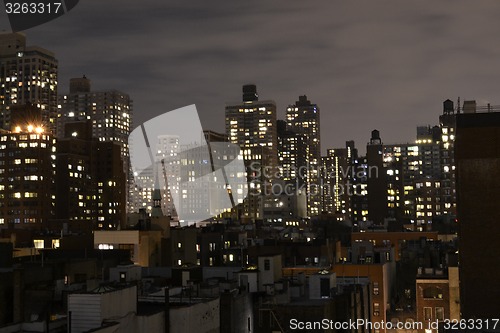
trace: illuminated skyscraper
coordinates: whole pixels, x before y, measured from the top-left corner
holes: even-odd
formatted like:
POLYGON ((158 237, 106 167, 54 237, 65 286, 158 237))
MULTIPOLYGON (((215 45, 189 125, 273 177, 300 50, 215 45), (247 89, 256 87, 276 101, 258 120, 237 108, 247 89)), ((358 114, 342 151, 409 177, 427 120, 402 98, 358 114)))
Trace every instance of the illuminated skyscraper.
POLYGON ((123 162, 120 155, 120 144, 111 142, 102 142, 92 137, 92 125, 89 120, 69 123, 65 125, 66 137, 58 139, 57 166, 56 180, 57 190, 56 216, 59 224, 67 223, 68 228, 73 231, 87 231, 97 229, 115 229, 125 225, 126 203, 126 189, 125 174, 123 170, 123 162))
POLYGON ((24 105, 31 104, 40 109, 42 113, 42 124, 46 129, 55 134, 57 113, 57 86, 58 62, 53 53, 37 46, 26 46, 26 38, 24 34, 18 33, 0 33, 0 128, 9 130, 12 124, 11 120, 12 106, 17 105, 24 105))
POLYGON ((298 151, 303 151, 302 148, 304 140, 302 136, 294 132, 287 129, 286 121, 282 120, 277 120, 278 144, 278 156, 280 173, 281 177, 285 182, 290 183, 298 187, 303 186, 305 181, 302 177, 299 177, 298 170, 296 166, 305 164, 305 159, 303 155, 298 154, 298 151))
POLYGON ((153 196, 155 189, 161 190, 155 194, 162 196, 158 202, 162 210, 163 215, 173 217, 177 217, 177 211, 175 205, 173 196, 179 196, 180 172, 180 162, 179 158, 180 148, 179 135, 159 135, 155 140, 155 158, 155 163, 140 173, 134 175, 133 187, 129 194, 129 211, 136 212, 140 209, 145 209, 147 213, 152 213, 152 208, 153 196))
POLYGON ((165 216, 177 217, 177 213, 173 196, 179 196, 179 188, 181 179, 180 164, 180 138, 176 135, 162 135, 157 138, 156 147, 156 168, 162 169, 155 171, 165 174, 163 179, 167 179, 167 184, 157 184, 161 188, 161 192, 163 196, 162 203, 163 212, 165 216))
POLYGON ((383 149, 384 157, 384 165, 387 169, 388 194, 388 216, 409 224, 413 224, 416 230, 430 230, 433 218, 442 215, 443 206, 440 202, 442 169, 441 168, 440 149, 441 131, 438 126, 417 126, 417 137, 415 143, 411 143, 384 145, 383 149))
POLYGON ((414 223, 416 219, 415 212, 415 199, 414 195, 415 189, 415 181, 419 179, 419 145, 410 143, 404 143, 402 144, 391 144, 383 146, 383 152, 384 164, 387 169, 387 189, 388 211, 388 217, 395 218, 399 220, 403 220, 408 223, 414 223))
MULTIPOLYGON (((441 156, 442 178, 442 191, 443 195, 442 200, 442 204, 444 207, 444 214, 456 215, 456 189, 455 170, 454 147, 456 123, 456 116, 461 110, 455 110, 453 102, 449 99, 443 102, 443 114, 439 117, 441 132, 441 138, 440 142, 441 148, 440 158, 441 156)), ((473 102, 474 107, 475 109, 475 102, 473 102)), ((470 102, 468 106, 472 106, 470 102)))
POLYGON ((91 81, 84 76, 81 78, 74 78, 70 80, 70 93, 59 96, 59 105, 60 111, 57 123, 58 131, 58 136, 64 137, 63 129, 66 123, 81 120, 91 120, 92 124, 92 136, 103 142, 114 142, 119 144, 121 148, 121 154, 124 161, 124 170, 128 175, 129 157, 128 135, 129 136, 132 124, 132 101, 128 94, 116 90, 96 91, 91 91, 91 81))
POLYGON ((340 219, 352 220, 354 218, 352 210, 351 197, 357 194, 353 191, 358 190, 355 186, 357 180, 356 173, 360 170, 356 170, 358 161, 357 150, 353 141, 346 141, 346 148, 327 149, 327 155, 322 157, 321 180, 322 178, 322 210, 325 212, 338 214, 340 219))
POLYGON ((295 159, 296 163, 295 168, 300 171, 296 177, 305 185, 308 198, 308 215, 313 216, 320 214, 321 198, 321 193, 319 183, 319 169, 321 161, 320 130, 320 111, 318 106, 310 102, 304 94, 292 105, 288 105, 286 117, 287 128, 301 138, 302 144, 297 147, 295 159))
POLYGON ((56 169, 55 160, 55 138, 42 124, 42 111, 34 106, 15 106, 11 109, 16 114, 12 118, 12 131, 3 130, 0 134, 0 228, 43 230, 48 230, 50 221, 55 215, 55 186, 54 181, 56 169))
POLYGON ((234 214, 228 214, 232 207, 232 213, 236 213, 240 207, 234 207, 242 203, 247 186, 244 169, 241 163, 232 163, 234 159, 242 158, 236 145, 229 143, 226 135, 210 131, 204 131, 204 138, 206 145, 197 142, 187 145, 183 145, 180 154, 180 184, 179 217, 181 225, 206 220, 213 217, 217 218, 223 216, 238 216, 234 214))
MULTIPOLYGON (((116 90, 96 91, 92 91, 91 86, 91 81, 84 76, 81 78, 74 78, 70 80, 70 89, 69 94, 59 95, 58 100, 58 106, 60 110, 57 121, 58 138, 66 138, 68 133, 64 133, 65 124, 77 121, 91 121, 92 127, 92 137, 96 138, 99 142, 105 142, 118 143, 120 150, 120 155, 123 162, 122 164, 126 177, 127 188, 133 189, 133 178, 130 169, 130 156, 128 138, 131 130, 132 122, 132 101, 128 94, 123 93, 116 90)), ((128 196, 129 191, 127 191, 127 202, 132 202, 128 196)), ((148 203, 151 202, 150 197, 148 203)))
POLYGON ((262 195, 264 192, 262 186, 269 186, 278 170, 277 130, 276 105, 274 101, 259 101, 257 93, 256 86, 251 84, 243 86, 243 99, 242 103, 226 105, 225 112, 226 133, 229 137, 229 142, 239 145, 243 153, 249 185, 249 196, 247 204, 242 217, 253 220, 262 218, 262 195))

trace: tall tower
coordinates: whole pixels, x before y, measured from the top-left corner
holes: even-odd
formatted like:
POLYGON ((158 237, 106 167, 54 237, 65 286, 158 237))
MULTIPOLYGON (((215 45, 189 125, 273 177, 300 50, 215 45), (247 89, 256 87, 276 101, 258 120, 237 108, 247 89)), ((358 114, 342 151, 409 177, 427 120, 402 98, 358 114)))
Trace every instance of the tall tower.
MULTIPOLYGON (((128 94, 116 90, 96 91, 92 91, 91 86, 91 82, 87 77, 75 78, 70 80, 70 89, 69 94, 58 95, 58 102, 60 110, 57 121, 57 134, 58 138, 64 138, 68 133, 64 133, 65 125, 72 122, 89 120, 92 124, 92 136, 101 142, 111 142, 119 145, 123 168, 126 177, 127 189, 132 188, 132 175, 130 169, 130 157, 128 139, 131 130, 132 122, 133 108, 132 101, 128 94)), ((127 191, 127 202, 129 202, 129 191, 127 191)))
POLYGON ((274 101, 269 100, 259 101, 256 86, 252 84, 243 86, 243 98, 242 103, 230 104, 226 105, 225 110, 225 121, 226 133, 229 137, 229 142, 239 145, 243 153, 245 164, 247 171, 247 178, 249 185, 249 197, 245 206, 242 217, 253 220, 262 218, 262 202, 264 191, 263 186, 269 186, 272 179, 277 170, 278 163, 276 105, 274 101))
POLYGON ((372 132, 370 141, 367 146, 367 153, 366 157, 367 161, 367 180, 368 214, 369 220, 373 221, 375 224, 382 225, 387 215, 387 188, 386 173, 383 161, 383 147, 379 131, 374 129, 372 132))
POLYGON ((418 126, 416 139, 415 143, 383 145, 384 161, 387 176, 388 216, 412 225, 418 230, 430 230, 434 218, 442 214, 443 206, 440 201, 441 191, 441 177, 442 173, 441 162, 441 129, 437 126, 418 126))
POLYGON ((442 196, 442 205, 444 205, 444 214, 452 215, 456 215, 456 191, 455 168, 454 150, 456 123, 456 117, 459 112, 458 109, 455 113, 454 103, 449 99, 443 102, 443 114, 439 117, 441 132, 440 149, 440 153, 442 172, 442 182, 441 186, 442 196))
POLYGON ((59 222, 67 223, 71 231, 88 231, 96 229, 116 229, 126 224, 126 189, 125 174, 123 170, 123 161, 120 155, 120 147, 117 143, 100 141, 92 137, 92 124, 90 120, 78 121, 80 122, 67 123, 65 127, 66 137, 58 139, 56 164, 57 168, 56 179, 57 192, 56 215, 59 222))
POLYGON ((287 121, 287 128, 302 138, 303 143, 296 151, 296 162, 299 162, 295 165, 296 169, 301 170, 298 176, 305 186, 308 197, 308 215, 313 216, 318 215, 320 211, 321 201, 321 192, 319 189, 319 168, 321 161, 320 132, 320 112, 319 107, 308 100, 306 95, 302 95, 293 105, 288 106, 286 115, 287 121), (300 163, 299 156, 302 157, 302 163, 300 163))
POLYGON ((0 33, 0 128, 9 130, 11 126, 11 118, 12 106, 30 104, 40 109, 42 113, 42 127, 55 134, 58 107, 57 102, 57 86, 58 62, 53 53, 45 49, 35 46, 26 46, 26 38, 24 34, 18 33, 0 33))
POLYGON ((300 178, 298 172, 297 165, 305 165, 305 157, 297 152, 303 151, 302 146, 303 148, 304 141, 303 137, 292 131, 287 129, 286 121, 282 120, 277 120, 278 136, 278 153, 280 173, 282 179, 286 182, 296 184, 298 188, 304 185, 305 179, 300 178))
POLYGON ((163 212, 165 216, 177 217, 177 209, 174 203, 174 196, 179 196, 181 176, 180 153, 181 149, 180 144, 180 137, 176 135, 162 135, 157 137, 156 148, 156 162, 155 167, 162 170, 156 170, 155 175, 164 174, 167 184, 158 184, 162 190, 163 196, 162 205, 163 203, 163 212))
POLYGON ((50 229, 50 222, 54 218, 55 190, 54 178, 56 173, 55 157, 55 137, 42 124, 42 113, 40 109, 31 105, 12 105, 12 131, 0 130, 0 196, 2 201, 0 207, 0 228, 42 230, 50 229))
POLYGON ((340 219, 351 220, 353 219, 351 199, 353 195, 357 195, 361 193, 354 193, 354 188, 356 173, 355 169, 357 161, 357 150, 353 141, 346 141, 346 148, 327 149, 327 155, 322 157, 323 165, 321 169, 322 173, 322 184, 323 188, 322 197, 322 210, 329 213, 334 213, 338 215, 340 219))
POLYGON ((132 101, 128 94, 116 90, 96 91, 91 91, 91 81, 84 76, 81 78, 74 78, 70 80, 70 92, 59 96, 59 106, 61 110, 59 116, 57 124, 58 130, 58 136, 64 137, 63 129, 66 123, 81 120, 92 120, 92 136, 103 142, 108 141, 119 143, 121 148, 121 154, 124 161, 125 171, 128 175, 129 157, 128 137, 131 129, 133 108, 132 101))

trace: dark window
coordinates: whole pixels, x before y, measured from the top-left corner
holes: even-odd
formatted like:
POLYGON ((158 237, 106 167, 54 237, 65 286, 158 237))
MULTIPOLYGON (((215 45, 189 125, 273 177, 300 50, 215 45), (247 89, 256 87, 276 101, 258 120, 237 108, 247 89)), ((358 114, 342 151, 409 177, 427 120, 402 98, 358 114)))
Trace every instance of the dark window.
POLYGON ((437 299, 441 299, 443 298, 443 294, 441 288, 433 286, 429 287, 428 287, 423 290, 423 297, 426 298, 437 299))
POLYGON ((320 279, 320 287, 321 297, 329 297, 330 295, 330 280, 327 278, 324 278, 320 279))
POLYGON ((85 274, 75 274, 74 279, 75 277, 75 282, 78 283, 82 283, 86 282, 87 278, 87 275, 85 274))
POLYGON ((432 308, 430 307, 424 307, 424 320, 428 321, 432 320, 432 308))

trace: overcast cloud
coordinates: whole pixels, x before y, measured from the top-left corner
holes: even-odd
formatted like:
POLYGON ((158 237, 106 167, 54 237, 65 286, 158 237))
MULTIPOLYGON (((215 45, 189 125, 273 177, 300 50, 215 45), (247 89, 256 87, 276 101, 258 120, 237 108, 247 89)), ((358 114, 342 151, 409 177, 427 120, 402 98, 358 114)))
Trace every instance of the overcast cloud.
POLYGON ((134 100, 135 125, 169 110, 196 103, 205 129, 224 131, 224 107, 226 102, 241 101, 241 84, 257 83, 260 99, 272 99, 277 102, 279 119, 284 117, 286 107, 304 93, 321 108, 322 150, 342 146, 346 140, 354 139, 363 152, 372 129, 379 129, 385 143, 414 141, 416 125, 437 123, 444 99, 475 99, 480 103, 500 104, 499 83, 500 55, 500 1, 289 1, 180 1, 84 0, 65 16, 39 27, 26 31, 29 44, 37 44, 55 52, 60 64, 60 92, 68 91, 68 79, 86 74, 92 81, 95 89, 118 89, 130 94, 134 100))

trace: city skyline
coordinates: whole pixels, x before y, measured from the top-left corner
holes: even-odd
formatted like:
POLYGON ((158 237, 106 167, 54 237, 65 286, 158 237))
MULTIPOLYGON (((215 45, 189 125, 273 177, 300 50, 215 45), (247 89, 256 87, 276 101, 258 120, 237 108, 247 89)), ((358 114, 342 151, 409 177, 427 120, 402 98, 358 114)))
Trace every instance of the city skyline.
POLYGON ((208 4, 151 5, 146 8, 130 2, 112 2, 108 4, 85 2, 63 17, 28 31, 33 45, 43 45, 57 54, 60 62, 60 82, 85 74, 98 83, 97 90, 115 88, 130 93, 136 104, 137 115, 135 125, 166 111, 192 104, 197 104, 204 127, 223 132, 224 104, 236 101, 242 83, 256 83, 263 99, 276 100, 279 119, 284 119, 286 106, 294 102, 299 95, 305 94, 322 108, 323 155, 328 147, 341 147, 345 140, 354 140, 362 146, 369 140, 368 132, 375 128, 380 130, 384 143, 405 142, 411 140, 407 135, 417 125, 435 124, 442 100, 449 98, 453 100, 476 98, 481 105, 496 100, 494 67, 497 61, 498 48, 491 43, 497 30, 494 18, 500 10, 500 5, 490 2, 464 10, 465 2, 459 1, 452 7, 442 4, 382 5, 364 1, 361 7, 343 2, 333 2, 322 5, 298 4, 233 4, 222 7, 222 3, 208 4), (79 52, 69 41, 72 35, 79 35, 79 52), (107 19, 112 10, 118 18, 110 25, 107 19), (465 21, 474 23, 473 27, 463 25, 465 21), (282 31, 275 27, 281 25, 288 26, 282 31))
POLYGON ((498 237, 500 212, 495 205, 500 197, 500 97, 496 91, 496 65, 500 49, 494 43, 500 4, 489 1, 475 7, 462 0, 450 4, 423 2, 403 4, 390 0, 384 3, 331 1, 322 3, 258 2, 231 3, 205 2, 143 4, 132 0, 86 1, 54 21, 14 34, 5 20, 7 11, 14 30, 18 18, 32 24, 55 5, 75 6, 80 0, 66 0, 60 3, 6 3, 0 18, 0 333, 7 332, 229 332, 266 333, 299 329, 369 333, 436 333, 456 330, 499 331, 500 289, 495 273, 500 266, 498 237))
MULTIPOLYGON (((240 145, 245 161, 248 175, 255 175, 254 162, 265 168, 269 167, 274 168, 278 167, 278 153, 280 153, 280 161, 282 168, 297 167, 302 168, 307 167, 309 171, 305 179, 308 216, 318 216, 322 212, 335 213, 337 212, 321 207, 319 194, 315 199, 312 188, 319 186, 319 162, 321 158, 319 149, 320 137, 320 109, 318 105, 309 101, 305 95, 299 96, 299 100, 295 104, 288 107, 286 127, 291 133, 279 132, 276 114, 276 106, 274 101, 259 100, 258 91, 256 85, 243 85, 243 101, 236 105, 226 105, 226 134, 230 142, 240 145), (287 142, 295 136, 302 138, 294 144, 293 141, 287 142), (282 143, 279 150, 277 144, 278 134, 282 143), (290 160, 281 160, 282 156, 289 156, 290 160), (282 150, 291 149, 287 153, 282 150)), ((92 123, 92 135, 100 141, 115 141, 121 145, 123 162, 122 167, 125 174, 133 175, 128 171, 128 148, 127 137, 130 130, 131 103, 127 94, 119 93, 118 99, 123 100, 125 104, 115 104, 116 94, 114 89, 109 96, 100 92, 92 92, 90 80, 84 76, 83 78, 71 78, 70 83, 70 95, 59 95, 59 104, 58 127, 62 127, 65 122, 84 119, 92 123)), ((417 127, 417 139, 415 144, 423 144, 435 140, 442 143, 441 152, 436 145, 432 151, 419 152, 419 148, 415 146, 418 158, 422 158, 427 167, 431 167, 436 170, 434 177, 439 180, 443 180, 443 187, 447 188, 443 193, 451 197, 445 202, 454 203, 454 180, 447 174, 455 168, 449 166, 449 156, 449 150, 453 147, 454 135, 452 127, 449 134, 447 126, 453 127, 454 112, 459 113, 461 106, 454 107, 454 102, 449 99, 443 102, 443 116, 439 117, 442 133, 442 139, 439 127, 417 127), (419 140, 419 135, 428 135, 432 134, 431 139, 419 140), (433 153, 434 157, 432 161, 424 156, 428 153, 433 153), (443 161, 436 161, 440 153, 443 161), (441 162, 447 165, 441 170, 441 162)), ((368 176, 364 185, 369 189, 368 194, 368 207, 362 208, 361 214, 364 222, 368 218, 379 225, 383 223, 384 219, 390 216, 394 217, 394 212, 387 216, 387 203, 376 199, 385 197, 387 191, 384 170, 379 181, 368 176), (376 218, 370 217, 370 213, 375 211, 375 206, 380 208, 376 218)), ((197 112, 195 106, 191 104, 191 119, 184 119, 187 108, 179 109, 147 121, 150 124, 164 124, 156 129, 161 134, 171 134, 165 124, 176 127, 173 133, 180 130, 182 133, 191 132, 193 126, 197 122, 197 112), (181 122, 186 126, 186 130, 182 130, 181 122), (181 118, 175 117, 176 113, 182 114, 181 118)), ((383 170, 390 161, 382 158, 383 144, 379 130, 373 130, 370 142, 367 146, 367 155, 360 160, 352 159, 353 164, 363 167, 363 163, 368 168, 375 164, 377 169, 383 170)), ((32 48, 25 46, 24 35, 16 33, 2 35, 2 44, 4 59, 19 58, 20 63, 24 63, 24 51, 32 48), (12 49, 18 42, 17 38, 22 39, 22 46, 15 47, 18 51, 12 49)), ((31 81, 35 76, 26 81, 24 70, 15 71, 16 67, 5 74, 5 82, 12 86, 4 92, 7 102, 5 106, 8 111, 10 103, 17 104, 16 98, 19 87, 30 86, 31 81)), ((265 202, 258 199, 245 214, 258 219, 267 214, 262 208, 275 206, 277 203, 265 202)), ((496 106, 481 106, 477 109, 477 101, 464 101, 463 112, 488 111, 495 110, 496 106)), ((270 186, 273 180, 260 179, 263 183, 264 188, 270 186)), ((72 169, 73 163, 63 163, 62 167, 72 169)), ((24 102, 41 103, 32 97, 24 102)), ((405 213, 411 220, 414 224, 414 215, 405 213)), ((277 177, 285 181, 291 181, 282 175, 277 177)), ((70 135, 76 138, 79 131, 75 131, 70 135)), ((21 126, 15 126, 14 131, 21 131, 21 126)), ((439 203, 436 208, 439 212, 443 209, 439 203)), ((434 212, 427 212, 429 218, 434 216, 434 212)), ((141 202, 140 206, 147 206, 149 202, 141 202)), ((199 128, 195 133, 201 133, 201 122, 199 128)), ((423 217, 421 210, 416 217, 423 217)), ((144 127, 134 129, 143 132, 144 127)), ((420 177, 428 175, 420 171, 420 177)), ((342 214, 350 214, 342 208, 342 214)), ((419 204, 419 209, 423 210, 424 205, 419 204)), ((173 208, 167 210, 172 216, 173 208)), ((57 90, 57 81, 52 89, 57 90)), ((18 124, 20 120, 13 120, 14 124, 18 124)), ((134 142, 134 138, 128 138, 129 142, 134 142)), ((63 138, 60 133, 56 133, 59 138, 63 138)), ((69 137, 70 131, 63 136, 69 137)), ((43 104, 40 108, 43 116, 43 104)), ((189 177, 190 181, 194 181, 194 177, 189 177)), ((408 207, 411 212, 411 200, 408 207)), ((143 162, 148 159, 138 158, 143 162)), ((75 172, 69 171, 70 177, 75 172)), ((31 67, 23 65, 22 69, 31 67)), ((130 193, 125 197, 132 198, 130 193)), ((13 162, 20 164, 21 160, 13 162)), ((408 190, 405 185, 405 195, 408 190)), ((394 178, 398 182, 398 175, 394 178)), ((126 184, 133 185, 133 181, 126 184)), ((78 204, 84 206, 83 201, 78 204)), ((33 63, 27 59, 28 64, 33 63)), ((424 223, 422 218, 419 223, 424 223)), ((401 188, 397 190, 403 193, 401 188)), ((270 200, 275 201, 276 197, 270 200)), ((114 184, 114 180, 109 181, 114 184)), ((440 187, 440 183, 435 185, 440 187)), ((79 177, 80 173, 75 174, 79 177)), ((394 208, 400 205, 396 204, 394 208)))

